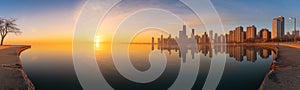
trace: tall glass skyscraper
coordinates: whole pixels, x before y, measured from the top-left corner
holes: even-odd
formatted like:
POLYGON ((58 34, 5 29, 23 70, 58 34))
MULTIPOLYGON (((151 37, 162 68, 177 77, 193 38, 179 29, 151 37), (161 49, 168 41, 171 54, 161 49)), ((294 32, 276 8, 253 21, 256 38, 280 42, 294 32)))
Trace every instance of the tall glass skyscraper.
POLYGON ((272 23, 272 39, 281 38, 283 36, 284 36, 285 31, 284 28, 284 23, 285 25, 284 21, 284 17, 282 16, 277 17, 279 18, 273 18, 272 23))

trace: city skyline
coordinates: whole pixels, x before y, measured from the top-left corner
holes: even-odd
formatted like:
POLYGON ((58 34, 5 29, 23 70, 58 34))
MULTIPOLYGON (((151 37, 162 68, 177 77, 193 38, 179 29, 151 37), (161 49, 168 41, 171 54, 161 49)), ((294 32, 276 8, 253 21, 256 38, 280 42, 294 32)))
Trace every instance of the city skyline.
MULTIPOLYGON (((220 34, 220 36, 225 36, 226 34, 230 34, 230 31, 234 31, 236 32, 232 32, 236 35, 240 35, 238 36, 230 36, 236 38, 233 40, 237 40, 238 41, 233 41, 229 39, 228 40, 226 39, 224 40, 231 42, 243 42, 247 40, 248 41, 252 39, 253 40, 258 39, 262 39, 265 41, 271 40, 272 39, 276 39, 289 38, 294 37, 295 32, 296 34, 296 38, 300 37, 299 36, 299 30, 294 30, 290 31, 285 30, 286 25, 285 22, 286 22, 283 16, 278 16, 278 19, 277 17, 273 18, 271 22, 272 24, 270 29, 265 27, 259 28, 256 27, 255 24, 250 25, 245 28, 245 30, 244 31, 244 26, 238 26, 233 30, 224 30, 229 32, 219 33, 213 33, 214 30, 196 30, 197 32, 201 32, 203 33, 198 35, 202 36, 200 35, 205 35, 206 32, 209 38, 209 41, 215 40, 216 34, 220 34), (272 32, 276 32, 277 34, 272 33, 272 32), (265 31, 266 32, 261 32, 261 31, 265 31), (242 34, 239 34, 240 33, 242 34)), ((187 33, 187 32, 191 32, 192 33, 191 38, 194 34, 195 36, 195 28, 189 28, 192 30, 187 30, 187 25, 184 25, 183 27, 183 31, 179 31, 179 38, 181 37, 188 38, 187 33)), ((171 35, 168 33, 164 34, 161 35, 171 35)), ((172 37, 175 38, 177 37, 172 37)), ((296 26, 297 28, 297 25, 296 26)), ((197 36, 196 37, 197 39, 197 36)))
MULTIPOLYGON (((243 26, 238 26, 233 30, 229 30, 229 32, 219 33, 213 33, 213 30, 205 31, 201 34, 195 34, 195 30, 194 28, 190 31, 192 32, 190 38, 187 34, 187 29, 186 25, 183 25, 183 27, 182 31, 179 31, 179 37, 175 36, 176 37, 171 37, 171 34, 168 35, 170 36, 166 39, 163 38, 163 34, 158 38, 157 43, 161 43, 168 42, 176 43, 175 39, 177 42, 186 43, 192 43, 193 41, 194 40, 189 40, 194 38, 196 42, 196 43, 200 44, 201 43, 228 43, 241 43, 250 42, 254 43, 258 41, 256 40, 262 40, 259 42, 270 42, 271 39, 273 41, 271 42, 278 41, 282 41, 282 39, 293 39, 294 41, 300 38, 299 34, 299 30, 296 29, 291 32, 285 32, 285 20, 283 16, 278 16, 278 18, 273 18, 271 31, 270 32, 268 28, 264 28, 260 29, 257 33, 257 29, 255 25, 246 26, 245 31, 243 26), (170 39, 173 38, 171 42, 170 39), (162 40, 164 41, 159 41, 162 40)), ((152 43, 156 42, 155 41, 154 42, 152 38, 152 43)))

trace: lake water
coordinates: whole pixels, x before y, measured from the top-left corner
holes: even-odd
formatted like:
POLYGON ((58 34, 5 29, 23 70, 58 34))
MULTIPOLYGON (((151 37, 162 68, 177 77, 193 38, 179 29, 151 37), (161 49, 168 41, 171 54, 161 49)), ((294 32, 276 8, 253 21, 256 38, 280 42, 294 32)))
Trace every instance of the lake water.
MULTIPOLYGON (((121 76, 125 74, 119 73, 113 61, 111 52, 111 45, 107 44, 97 44, 95 47, 96 60, 105 79, 114 89, 125 89, 129 90, 134 89, 166 89, 170 87, 187 87, 189 86, 193 89, 202 89, 205 85, 210 70, 212 66, 212 62, 220 63, 224 60, 226 60, 225 64, 224 71, 221 75, 220 81, 217 85, 217 89, 229 89, 233 90, 248 89, 250 90, 257 89, 268 72, 272 61, 272 51, 264 48, 245 46, 233 46, 217 45, 212 47, 203 45, 196 46, 199 49, 192 48, 188 46, 180 49, 175 46, 163 47, 159 47, 155 44, 154 47, 150 44, 120 44, 118 48, 122 52, 117 52, 117 56, 123 56, 122 49, 128 49, 128 56, 134 68, 142 72, 147 72, 148 69, 160 71, 158 70, 162 68, 155 68, 154 65, 151 65, 149 60, 150 54, 158 54, 150 56, 153 59, 159 59, 151 62, 151 63, 157 64, 161 63, 164 67, 164 68, 158 77, 151 81, 152 76, 138 76, 134 79, 139 80, 139 77, 145 77, 140 79, 150 80, 150 81, 142 83, 130 80, 130 77, 121 76), (178 78, 183 74, 179 74, 184 70, 188 70, 183 75, 191 75, 185 80, 196 80, 191 84, 187 82, 191 81, 182 82, 178 82, 178 78), (195 69, 181 69, 181 67, 190 68, 195 66, 199 66, 195 69), (161 55, 167 59, 165 60, 160 60, 161 55), (196 74, 191 70, 197 70, 196 74)), ((24 68, 29 77, 38 90, 82 90, 81 86, 75 72, 72 57, 72 45, 42 45, 36 44, 21 54, 21 59, 24 68)), ((128 76, 132 72, 128 71, 128 76)))

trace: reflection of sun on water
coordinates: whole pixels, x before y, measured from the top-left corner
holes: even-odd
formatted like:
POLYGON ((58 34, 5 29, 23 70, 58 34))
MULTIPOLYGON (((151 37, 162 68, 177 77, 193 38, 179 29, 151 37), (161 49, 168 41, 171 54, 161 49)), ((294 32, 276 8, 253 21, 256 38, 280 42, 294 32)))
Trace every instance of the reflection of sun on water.
POLYGON ((95 39, 94 43, 95 42, 96 43, 100 43, 101 39, 100 36, 96 36, 95 39))
POLYGON ((95 50, 100 50, 100 44, 101 40, 100 36, 96 36, 94 41, 95 43, 95 50))

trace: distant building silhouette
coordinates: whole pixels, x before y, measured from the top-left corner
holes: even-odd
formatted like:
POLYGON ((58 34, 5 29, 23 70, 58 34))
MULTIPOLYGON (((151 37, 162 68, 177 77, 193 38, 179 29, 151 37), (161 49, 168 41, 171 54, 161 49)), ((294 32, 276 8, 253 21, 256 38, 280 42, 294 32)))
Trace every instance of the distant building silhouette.
POLYGON ((152 50, 154 50, 154 37, 152 37, 152 50))
POLYGON ((210 43, 213 39, 213 31, 211 30, 209 32, 209 37, 208 35, 209 38, 210 43))
POLYGON ((219 37, 219 43, 226 43, 226 38, 222 33, 219 37))
POLYGON ((176 38, 172 38, 171 34, 168 34, 170 35, 166 38, 165 39, 163 35, 162 34, 160 38, 158 38, 158 45, 162 46, 166 45, 170 45, 185 44, 194 44, 192 43, 196 44, 198 43, 199 45, 202 41, 202 39, 199 35, 195 35, 195 29, 192 29, 192 33, 190 34, 191 36, 190 38, 188 37, 186 31, 187 33, 186 25, 183 25, 182 31, 181 29, 179 32, 179 38, 175 37, 176 38))
POLYGON ((198 35, 195 36, 196 42, 198 44, 202 43, 201 42, 201 37, 198 35))
POLYGON ((300 36, 299 34, 299 30, 293 30, 292 33, 293 36, 298 37, 300 36))
POLYGON ((187 38, 186 29, 186 25, 183 25, 183 30, 181 31, 179 31, 179 39, 184 40, 188 39, 187 38))
POLYGON ((218 34, 219 33, 215 33, 214 36, 214 40, 213 38, 214 43, 219 43, 218 34))
POLYGON ((209 37, 208 36, 206 32, 204 32, 203 36, 202 34, 202 38, 201 42, 202 44, 206 44, 210 43, 209 37))

